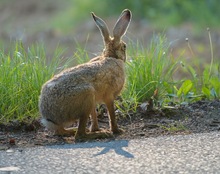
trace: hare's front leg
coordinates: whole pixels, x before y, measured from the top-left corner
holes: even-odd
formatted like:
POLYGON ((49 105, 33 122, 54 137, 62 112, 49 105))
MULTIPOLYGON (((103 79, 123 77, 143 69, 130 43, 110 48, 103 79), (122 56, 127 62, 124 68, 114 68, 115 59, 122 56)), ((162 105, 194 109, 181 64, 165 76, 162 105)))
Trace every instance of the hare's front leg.
POLYGON ((112 101, 107 101, 106 104, 108 111, 109 121, 110 129, 114 134, 118 134, 123 132, 123 130, 118 128, 117 122, 115 114, 114 105, 114 100, 110 100, 112 101))
POLYGON ((89 114, 85 114, 81 115, 81 116, 79 120, 78 130, 77 131, 75 137, 76 140, 80 139, 84 139, 87 138, 86 133, 86 128, 87 120, 89 116, 89 114))
POLYGON ((95 107, 94 107, 91 113, 91 124, 90 131, 92 132, 99 131, 98 121, 97 116, 97 112, 95 107))

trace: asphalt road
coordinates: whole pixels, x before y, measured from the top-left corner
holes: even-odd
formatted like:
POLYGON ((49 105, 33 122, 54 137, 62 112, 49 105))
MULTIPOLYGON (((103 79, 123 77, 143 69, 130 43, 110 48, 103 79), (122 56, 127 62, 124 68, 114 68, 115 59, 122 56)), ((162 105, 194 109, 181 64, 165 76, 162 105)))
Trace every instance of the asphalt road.
POLYGON ((80 143, 76 144, 32 148, 16 149, 5 151, 0 151, 0 173, 25 173, 30 174, 34 173, 38 174, 42 173, 44 174, 48 173, 53 174, 59 173, 94 174, 110 174, 115 173, 119 174, 158 173, 185 173, 199 174, 206 173, 220 173, 220 132, 211 132, 213 133, 188 135, 180 136, 170 136, 129 141, 125 140, 106 142, 80 143))

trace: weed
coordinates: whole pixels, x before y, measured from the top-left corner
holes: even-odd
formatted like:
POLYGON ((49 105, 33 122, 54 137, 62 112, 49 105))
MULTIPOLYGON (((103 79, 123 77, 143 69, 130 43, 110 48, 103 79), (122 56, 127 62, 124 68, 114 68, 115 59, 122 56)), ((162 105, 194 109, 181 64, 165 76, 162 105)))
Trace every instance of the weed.
POLYGON ((158 125, 158 126, 167 131, 172 132, 184 131, 188 129, 182 124, 177 122, 174 123, 170 124, 166 126, 164 125, 158 125))
MULTIPOLYGON (((174 90, 172 92, 168 91, 168 96, 171 98, 172 102, 187 103, 203 99, 216 99, 220 97, 220 73, 219 68, 220 62, 215 62, 214 57, 214 53, 212 43, 211 34, 209 29, 207 29, 210 43, 210 47, 211 57, 210 64, 204 66, 204 70, 200 73, 199 74, 198 70, 191 65, 181 62, 182 68, 191 76, 187 79, 181 80, 180 82, 176 82, 176 85, 173 85, 174 90)), ((194 53, 188 39, 186 39, 188 47, 193 56, 194 57, 195 57, 194 53)), ((170 85, 167 86, 170 87, 170 85)))

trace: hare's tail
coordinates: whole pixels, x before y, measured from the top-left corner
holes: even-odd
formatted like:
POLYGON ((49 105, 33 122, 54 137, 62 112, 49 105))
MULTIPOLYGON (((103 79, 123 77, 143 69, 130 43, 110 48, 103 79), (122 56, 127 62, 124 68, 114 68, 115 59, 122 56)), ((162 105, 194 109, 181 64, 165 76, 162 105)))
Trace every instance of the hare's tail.
POLYGON ((53 120, 45 118, 43 118, 42 117, 41 122, 47 129, 55 131, 59 129, 59 127, 53 120))

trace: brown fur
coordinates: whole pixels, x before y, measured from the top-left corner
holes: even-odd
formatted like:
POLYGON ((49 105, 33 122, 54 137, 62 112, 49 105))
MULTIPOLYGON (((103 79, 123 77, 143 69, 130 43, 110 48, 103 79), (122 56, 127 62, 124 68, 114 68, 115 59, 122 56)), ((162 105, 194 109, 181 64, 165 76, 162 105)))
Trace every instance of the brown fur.
POLYGON ((122 89, 125 81, 125 73, 124 66, 126 58, 126 44, 120 39, 125 33, 130 22, 131 16, 131 12, 125 9, 116 24, 113 32, 114 38, 110 38, 107 26, 102 19, 92 14, 97 26, 100 30, 105 44, 105 48, 102 55, 97 57, 86 63, 65 70, 52 78, 43 85, 39 102, 39 107, 42 118, 42 122, 48 129, 56 131, 57 134, 73 134, 73 131, 64 129, 77 120, 79 120, 79 126, 75 138, 91 137, 91 133, 86 134, 86 124, 89 116, 91 113, 92 119, 91 131, 93 132, 99 130, 96 112, 96 104, 101 103, 105 103, 108 109, 110 122, 110 128, 113 133, 118 133, 121 131, 118 127, 115 117, 114 106, 114 99, 118 96, 122 89))

